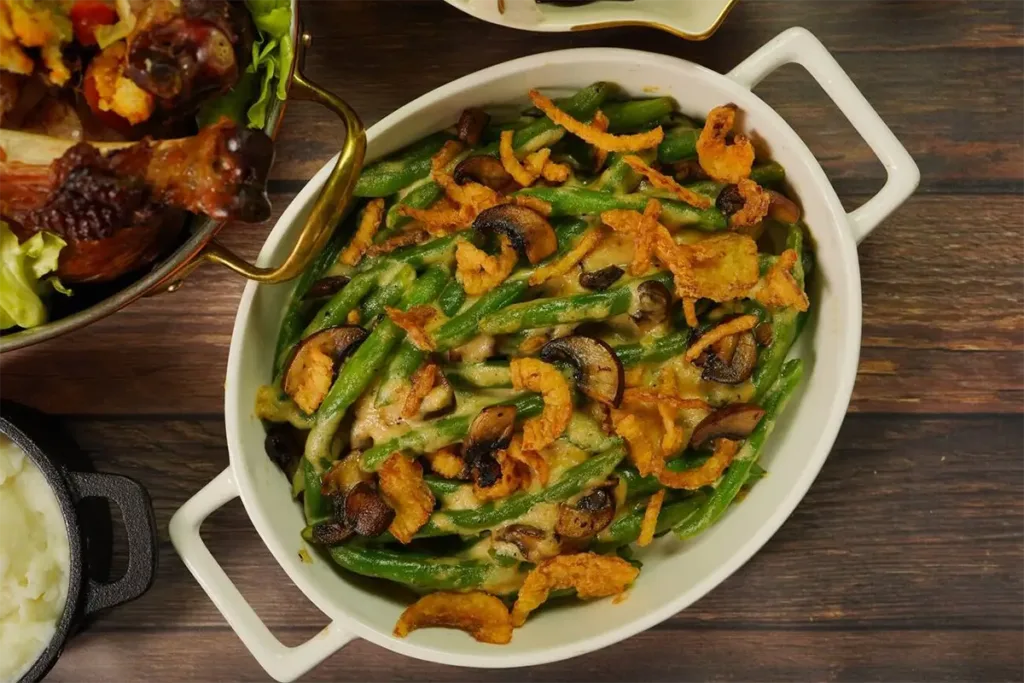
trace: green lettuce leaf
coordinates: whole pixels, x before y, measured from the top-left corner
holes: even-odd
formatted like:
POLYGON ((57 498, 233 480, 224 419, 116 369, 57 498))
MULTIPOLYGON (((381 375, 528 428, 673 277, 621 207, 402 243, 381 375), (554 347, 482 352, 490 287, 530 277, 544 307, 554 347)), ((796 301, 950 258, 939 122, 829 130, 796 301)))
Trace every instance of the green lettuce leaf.
POLYGON ((52 233, 39 232, 20 245, 18 239, 5 221, 0 221, 0 330, 15 326, 29 329, 47 321, 47 311, 42 295, 52 288, 64 294, 71 294, 55 276, 43 277, 56 271, 59 253, 67 242, 52 233))

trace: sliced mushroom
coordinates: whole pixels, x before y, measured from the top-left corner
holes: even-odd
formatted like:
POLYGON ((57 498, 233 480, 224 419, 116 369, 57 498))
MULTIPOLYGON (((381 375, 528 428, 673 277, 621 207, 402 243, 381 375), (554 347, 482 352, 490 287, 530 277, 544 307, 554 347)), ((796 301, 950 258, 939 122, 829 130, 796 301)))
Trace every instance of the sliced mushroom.
POLYGON ((661 323, 668 317, 672 299, 672 295, 668 288, 661 282, 648 280, 637 286, 630 312, 631 319, 642 329, 661 323))
POLYGON ((287 365, 284 378, 284 391, 304 413, 311 414, 315 412, 327 394, 345 357, 356 349, 367 336, 367 332, 361 327, 346 325, 323 330, 308 337, 300 343, 287 365))
POLYGON ((572 335, 549 341, 540 351, 540 358, 546 362, 565 362, 574 367, 577 386, 587 396, 597 401, 617 407, 621 402, 625 384, 623 366, 611 347, 601 340, 581 335, 572 335))
POLYGON ((474 107, 463 110, 457 124, 457 132, 458 138, 470 146, 474 146, 478 145, 481 139, 485 128, 490 120, 490 115, 486 113, 483 109, 474 107))
POLYGON ((738 384, 748 379, 753 372, 757 358, 757 345, 753 334, 748 331, 739 335, 730 360, 726 361, 713 354, 709 355, 704 363, 701 378, 705 380, 729 384, 738 384))
POLYGON ((463 453, 473 481, 482 488, 489 488, 497 483, 502 477, 501 465, 496 458, 496 452, 508 448, 511 441, 517 411, 514 406, 490 406, 482 410, 472 422, 464 446, 463 453))
POLYGON ((731 404, 715 411, 702 420, 694 430, 689 445, 694 448, 700 448, 718 438, 725 438, 735 440, 745 439, 752 433, 765 412, 762 408, 752 404, 731 404))
POLYGON ((727 217, 731 216, 744 207, 745 201, 736 184, 731 184, 725 186, 720 192, 715 203, 717 209, 727 217))
POLYGON ((623 269, 615 265, 611 265, 596 271, 586 272, 582 272, 579 277, 579 282, 580 286, 586 289, 598 291, 603 291, 619 280, 624 273, 623 269))
POLYGON ((772 324, 766 321, 758 324, 753 330, 753 333, 756 341, 760 346, 765 347, 770 346, 772 343, 774 335, 772 324))
POLYGON ((493 546, 499 554, 511 556, 522 561, 537 563, 554 556, 558 555, 561 549, 557 538, 537 527, 524 524, 511 524, 498 531, 494 537, 493 546))
POLYGON ((344 509, 344 523, 360 536, 375 537, 380 535, 386 531, 394 518, 395 512, 384 500, 373 484, 365 480, 355 485, 345 496, 344 509))
POLYGON ((349 278, 341 275, 335 276, 328 276, 316 281, 309 289, 303 297, 303 300, 312 300, 331 297, 346 286, 349 282, 349 278))
POLYGON ((506 236, 521 255, 527 258, 531 264, 536 264, 554 253, 557 248, 557 239, 553 229, 547 219, 539 213, 525 206, 513 204, 504 204, 487 209, 479 214, 473 224, 474 229, 483 233, 498 233, 506 236))
POLYGON ((770 202, 768 212, 768 216, 775 220, 785 223, 794 224, 800 220, 801 214, 801 210, 797 204, 784 195, 776 191, 769 190, 770 202))
POLYGON ((573 505, 562 503, 559 508, 559 515, 555 530, 558 535, 563 538, 574 539, 588 538, 596 534, 609 525, 614 517, 616 507, 614 490, 617 485, 617 480, 613 483, 609 482, 583 496, 573 505))
POLYGON ((288 423, 275 423, 267 426, 264 445, 268 457, 282 470, 288 472, 297 460, 302 457, 304 445, 302 433, 294 427, 288 423))
POLYGON ((355 531, 342 522, 336 521, 328 521, 313 525, 311 529, 311 536, 314 543, 328 546, 337 545, 343 542, 352 536, 355 531))
POLYGON ((519 185, 505 169, 499 160, 493 157, 485 155, 469 156, 459 163, 454 170, 453 175, 455 182, 461 185, 471 181, 482 184, 496 191, 506 194, 518 189, 519 185))

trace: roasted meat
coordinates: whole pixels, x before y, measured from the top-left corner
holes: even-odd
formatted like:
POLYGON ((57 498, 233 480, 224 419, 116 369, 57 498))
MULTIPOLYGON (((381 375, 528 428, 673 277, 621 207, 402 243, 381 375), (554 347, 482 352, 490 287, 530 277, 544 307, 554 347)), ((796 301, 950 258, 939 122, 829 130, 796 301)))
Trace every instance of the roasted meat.
MULTIPOLYGON (((269 217, 270 206, 265 191, 265 179, 273 158, 272 141, 261 131, 246 129, 224 119, 193 137, 173 140, 146 141, 122 146, 106 155, 89 143, 76 143, 49 163, 39 163, 39 145, 33 145, 32 156, 20 158, 13 146, 3 148, 5 160, 0 162, 0 215, 17 225, 16 231, 23 238, 43 229, 64 237, 70 247, 61 254, 61 276, 71 281, 109 279, 145 264, 157 255, 147 248, 164 237, 170 225, 181 227, 179 218, 185 210, 222 220, 261 221, 269 217), (70 262, 90 245, 105 252, 117 245, 123 250, 128 242, 127 253, 110 252, 107 263, 93 255, 87 265, 70 262)), ((7 133, 7 140, 19 134, 7 133)))
POLYGON ((225 0, 154 0, 140 12, 137 25, 129 39, 124 74, 141 88, 152 95, 159 109, 178 116, 190 114, 204 99, 227 92, 235 85, 249 58, 252 41, 251 17, 242 3, 225 0))

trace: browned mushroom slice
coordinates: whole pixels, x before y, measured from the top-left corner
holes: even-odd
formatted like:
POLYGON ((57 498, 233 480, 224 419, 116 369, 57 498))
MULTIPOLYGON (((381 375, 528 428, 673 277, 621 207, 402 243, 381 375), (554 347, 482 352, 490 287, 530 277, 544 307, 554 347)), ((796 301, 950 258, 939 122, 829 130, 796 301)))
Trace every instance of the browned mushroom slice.
POLYGON ((490 120, 490 116, 482 109, 474 107, 465 109, 461 114, 457 124, 457 134, 458 138, 470 146, 474 146, 478 145, 481 139, 485 128, 490 120))
POLYGON ((768 190, 770 201, 768 212, 768 216, 775 220, 785 223, 792 224, 799 222, 801 215, 801 210, 797 204, 784 195, 776 191, 768 190))
POLYGON ((717 209, 727 217, 731 216, 744 207, 745 201, 740 192, 737 184, 728 184, 720 191, 715 203, 717 209))
POLYGON ((523 561, 537 563, 559 554, 561 549, 558 540, 551 534, 537 527, 524 524, 511 524, 498 531, 494 537, 493 546, 498 554, 512 556, 523 561))
POLYGON ((387 530, 395 515, 394 511, 384 500, 373 484, 365 480, 355 485, 345 496, 344 511, 345 524, 360 536, 374 537, 379 536, 387 530))
POLYGON ((667 319, 672 300, 672 294, 665 285, 657 281, 646 281, 638 285, 630 312, 630 316, 635 323, 642 328, 656 325, 667 319))
POLYGON ((356 326, 339 326, 326 329, 309 336, 300 343, 286 367, 283 387, 285 392, 305 414, 311 414, 315 412, 328 393, 340 367, 346 356, 355 350, 368 334, 363 328, 356 326))
POLYGON ((328 521, 313 525, 311 531, 311 535, 313 542, 322 545, 337 545, 343 542, 352 536, 354 532, 352 529, 342 522, 336 521, 328 521))
POLYGON ((482 410, 472 422, 464 446, 463 453, 473 481, 482 488, 488 488, 494 485, 501 479, 502 471, 496 456, 496 451, 508 448, 511 441, 517 411, 514 406, 490 406, 482 410))
POLYGON ((625 384, 623 366, 611 347, 601 340, 581 335, 572 335, 549 341, 540 351, 540 359, 546 362, 566 362, 574 368, 577 387, 587 396, 597 401, 617 407, 621 402, 625 384))
POLYGON ((482 184, 498 192, 509 193, 519 188, 514 179, 505 169, 499 160, 493 157, 485 155, 479 155, 469 157, 460 162, 454 170, 453 175, 455 182, 461 185, 471 181, 482 184))
POLYGON ((755 339, 760 346, 766 347, 771 345, 773 340, 774 334, 772 324, 766 321, 759 324, 753 329, 753 332, 755 339))
POLYGON ((474 229, 483 233, 498 233, 506 236, 521 255, 527 258, 531 264, 536 264, 554 253, 557 248, 557 240, 553 228, 544 216, 527 207, 514 204, 504 204, 487 209, 479 214, 473 224, 474 229))
POLYGON ((309 289, 303 297, 303 300, 312 300, 331 297, 346 286, 349 281, 349 277, 339 275, 337 276, 328 276, 316 281, 309 289))
POLYGON ((705 380, 728 384, 738 384, 748 379, 753 372, 757 359, 757 345, 753 334, 748 331, 739 335, 730 359, 726 361, 714 354, 709 355, 704 363, 701 378, 705 380))
POLYGON ((580 286, 586 289, 599 291, 603 291, 619 280, 624 273, 623 269, 615 265, 611 265, 596 271, 584 272, 580 273, 579 282, 580 286))
POLYGON ((694 448, 700 448, 718 438, 725 438, 733 440, 739 440, 747 438, 753 431, 765 412, 762 408, 752 404, 731 404, 715 411, 702 420, 695 429, 691 437, 690 446, 694 448))
POLYGON ((607 483, 580 498, 574 505, 562 503, 559 508, 559 515, 555 530, 560 537, 571 539, 581 539, 593 536, 609 525, 614 517, 616 507, 614 493, 615 484, 607 483))
POLYGON ((275 423, 267 426, 264 446, 268 457, 283 471, 290 471, 292 465, 303 455, 304 441, 302 432, 288 423, 275 423))

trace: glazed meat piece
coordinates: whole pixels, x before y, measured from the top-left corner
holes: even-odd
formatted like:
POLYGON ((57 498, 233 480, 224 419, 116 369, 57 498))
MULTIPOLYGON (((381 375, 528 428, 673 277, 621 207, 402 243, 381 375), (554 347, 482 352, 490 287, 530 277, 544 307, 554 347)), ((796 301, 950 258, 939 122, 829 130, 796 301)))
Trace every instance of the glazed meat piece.
POLYGON ((224 119, 193 137, 173 140, 147 141, 127 145, 105 155, 98 148, 87 143, 74 144, 49 164, 17 162, 16 157, 0 162, 0 215, 14 224, 21 240, 43 229, 58 234, 68 242, 68 249, 61 256, 60 276, 74 282, 110 279, 147 263, 160 252, 153 246, 166 240, 167 232, 179 230, 184 210, 222 220, 259 221, 269 218, 270 206, 265 191, 265 179, 273 158, 272 141, 261 131, 246 129, 224 119), (75 261, 76 255, 89 251, 88 261, 75 261), (124 242, 132 243, 130 249, 124 250, 124 242))
POLYGON ((252 40, 251 18, 242 3, 224 0, 154 0, 141 11, 136 27, 129 39, 124 75, 153 96, 159 109, 179 116, 191 113, 205 99, 229 91, 236 83, 249 58, 252 40))

